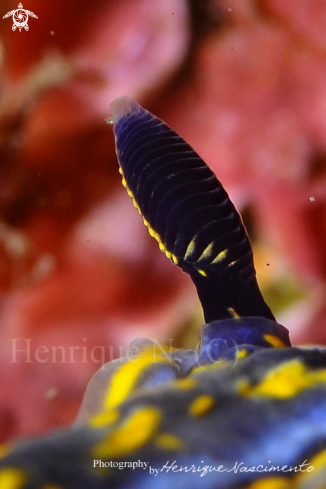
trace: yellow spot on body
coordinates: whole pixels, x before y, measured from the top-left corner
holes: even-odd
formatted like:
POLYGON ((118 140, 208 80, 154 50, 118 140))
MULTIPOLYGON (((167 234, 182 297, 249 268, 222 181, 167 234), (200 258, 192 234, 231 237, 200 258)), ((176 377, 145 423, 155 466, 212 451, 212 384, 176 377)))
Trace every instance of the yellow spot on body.
POLYGON ((172 253, 171 257, 174 264, 177 265, 178 263, 178 258, 174 255, 172 253))
POLYGON ((233 318, 240 318, 239 314, 236 312, 234 308, 230 307, 229 306, 228 310, 230 314, 231 314, 233 318))
POLYGON ((16 468, 12 467, 8 467, 0 470, 0 485, 1 489, 21 489, 26 481, 27 479, 27 474, 23 470, 16 468))
POLYGON ((323 489, 325 488, 326 468, 326 450, 324 449, 308 461, 309 466, 304 467, 308 471, 304 472, 298 473, 295 478, 296 485, 295 488, 306 489, 308 488, 323 489), (310 467, 314 467, 313 471, 310 467))
POLYGON ((324 469, 325 471, 326 465, 326 449, 324 449, 316 455, 311 459, 310 465, 314 466, 314 470, 316 471, 322 469, 324 469))
POLYGON ((226 250, 221 251, 215 258, 211 263, 218 263, 225 259, 227 255, 228 251, 228 249, 224 249, 226 250))
POLYGON ((261 479, 254 482, 245 488, 248 489, 294 489, 294 486, 292 482, 288 478, 282 477, 274 477, 266 479, 261 479))
POLYGON ((199 258, 198 261, 209 258, 211 256, 213 247, 214 246, 214 242, 211 242, 205 249, 199 258))
POLYGON ((119 426, 94 448, 93 453, 94 457, 99 458, 104 457, 102 458, 118 457, 126 455, 136 450, 150 440, 156 433, 162 415, 158 409, 150 407, 144 407, 133 413, 119 426))
POLYGON ((274 335, 268 334, 266 334, 263 336, 266 341, 274 347, 278 348, 280 347, 284 347, 288 346, 278 337, 274 335))
POLYGON ((115 422, 119 417, 119 412, 115 410, 110 410, 112 411, 103 412, 91 418, 88 423, 90 427, 95 429, 102 428, 111 424, 115 422))
POLYGON ((192 389, 197 386, 197 382, 195 379, 188 377, 181 379, 174 382, 173 385, 175 386, 179 389, 192 389))
POLYGON ((191 374, 192 374, 208 370, 211 366, 212 365, 206 365, 202 366, 199 366, 192 369, 191 374))
POLYGON ((215 404, 215 400, 212 396, 208 395, 202 395, 197 398, 190 404, 189 411, 190 414, 197 417, 202 416, 209 412, 213 407, 215 404))
POLYGON ((205 271, 200 269, 197 269, 199 273, 200 274, 205 277, 207 277, 207 275, 205 271))
POLYGON ((186 250, 186 252, 184 258, 186 260, 190 258, 190 257, 193 253, 195 249, 195 238, 193 238, 189 244, 186 250))
POLYGON ((236 264, 238 260, 235 260, 231 262, 228 264, 228 267, 232 266, 236 264))
POLYGON ((146 368, 156 362, 161 362, 175 364, 161 353, 157 353, 155 349, 150 348, 150 354, 146 351, 142 353, 139 357, 130 362, 123 364, 114 374, 111 381, 111 385, 104 403, 104 408, 109 410, 114 408, 126 399, 132 388, 134 388, 137 381, 146 368))
POLYGON ((176 450, 182 448, 183 444, 181 440, 174 435, 173 435, 169 433, 159 433, 155 438, 155 444, 160 448, 162 448, 168 450, 176 450))
POLYGON ((241 359, 245 358, 248 354, 248 352, 244 349, 240 349, 242 350, 238 350, 236 354, 236 358, 240 360, 241 359))
POLYGON ((252 386, 246 382, 239 383, 238 386, 241 394, 252 396, 267 396, 282 399, 294 397, 302 391, 318 385, 326 383, 326 369, 320 370, 309 371, 306 366, 302 364, 299 360, 293 360, 285 364, 280 365, 268 372, 265 378, 259 384, 252 386))
POLYGON ((228 368, 235 362, 232 360, 228 361, 224 360, 219 360, 221 361, 216 361, 212 364, 202 365, 195 368, 194 367, 190 374, 195 374, 207 371, 208 370, 216 370, 224 368, 228 368))

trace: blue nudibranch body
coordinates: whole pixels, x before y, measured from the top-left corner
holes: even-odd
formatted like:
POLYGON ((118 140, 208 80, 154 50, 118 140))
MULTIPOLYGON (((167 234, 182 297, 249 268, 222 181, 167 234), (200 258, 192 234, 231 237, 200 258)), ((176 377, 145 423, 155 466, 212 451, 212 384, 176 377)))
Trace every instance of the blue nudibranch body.
POLYGON ((0 467, 0 489, 126 489, 155 488, 246 489, 325 488, 326 473, 326 351, 318 348, 297 348, 291 346, 287 329, 277 323, 259 289, 249 239, 240 216, 217 178, 196 152, 177 134, 164 123, 127 97, 119 97, 111 105, 118 160, 123 184, 163 253, 192 278, 202 305, 206 322, 202 329, 199 349, 185 350, 162 347, 152 340, 138 339, 131 344, 133 354, 104 365, 90 380, 77 421, 72 429, 55 432, 48 436, 4 447, 0 467))

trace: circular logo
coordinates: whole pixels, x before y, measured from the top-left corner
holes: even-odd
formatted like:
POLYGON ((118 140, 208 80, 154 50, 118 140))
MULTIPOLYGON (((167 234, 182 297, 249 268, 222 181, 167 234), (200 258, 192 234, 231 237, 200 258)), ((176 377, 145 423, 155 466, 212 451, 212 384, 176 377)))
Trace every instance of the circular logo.
POLYGON ((22 3, 19 3, 18 8, 15 10, 10 11, 6 13, 3 17, 3 19, 7 18, 11 16, 12 16, 13 20, 12 30, 14 31, 18 28, 20 33, 22 28, 23 28, 27 31, 29 30, 28 21, 29 16, 33 17, 37 19, 39 18, 32 12, 28 10, 23 9, 23 7, 22 3))
POLYGON ((28 19, 28 15, 25 9, 16 9, 13 15, 13 19, 14 25, 20 29, 26 26, 28 27, 27 25, 28 19))

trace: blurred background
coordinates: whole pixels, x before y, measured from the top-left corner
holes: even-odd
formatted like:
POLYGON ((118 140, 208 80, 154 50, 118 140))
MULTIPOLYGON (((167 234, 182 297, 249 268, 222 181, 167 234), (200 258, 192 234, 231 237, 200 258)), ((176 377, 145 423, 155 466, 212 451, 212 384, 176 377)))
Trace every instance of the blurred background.
POLYGON ((240 210, 253 243, 259 283, 279 322, 289 328, 293 344, 326 344, 326 3, 322 0, 134 0, 57 1, 24 0, 22 8, 33 12, 39 18, 28 17, 29 30, 12 30, 13 17, 1 18, 8 12, 18 9, 18 1, 1 1, 0 152, 0 440, 44 432, 73 422, 90 375, 104 363, 124 354, 129 343, 136 337, 147 336, 160 342, 171 340, 173 346, 195 347, 203 318, 194 288, 189 278, 169 262, 147 231, 122 186, 115 154, 112 128, 104 123, 112 100, 119 95, 129 95, 179 132, 213 169, 240 210))

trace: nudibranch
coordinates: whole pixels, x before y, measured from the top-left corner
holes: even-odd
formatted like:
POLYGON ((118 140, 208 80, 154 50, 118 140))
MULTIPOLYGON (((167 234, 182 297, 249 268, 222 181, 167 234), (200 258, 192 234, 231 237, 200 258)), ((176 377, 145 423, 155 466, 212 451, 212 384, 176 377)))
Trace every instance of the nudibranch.
POLYGON ((202 329, 199 349, 185 350, 162 347, 153 340, 141 338, 131 344, 132 354, 106 364, 90 380, 76 424, 69 430, 57 431, 48 436, 4 446, 0 466, 0 489, 168 489, 172 487, 179 489, 286 489, 325 488, 326 473, 326 352, 319 348, 299 348, 291 346, 287 329, 277 323, 258 286, 250 242, 241 218, 220 182, 196 152, 177 134, 163 122, 128 97, 119 97, 110 106, 122 181, 152 236, 158 241, 159 247, 173 263, 189 274, 197 290, 206 322, 202 329))

